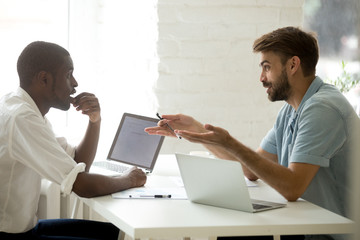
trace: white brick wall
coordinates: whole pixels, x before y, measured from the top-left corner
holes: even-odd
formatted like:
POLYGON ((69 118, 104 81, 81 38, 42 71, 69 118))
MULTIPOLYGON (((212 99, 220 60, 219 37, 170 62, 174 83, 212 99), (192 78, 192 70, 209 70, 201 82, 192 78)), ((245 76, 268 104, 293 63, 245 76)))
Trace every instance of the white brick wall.
MULTIPOLYGON (((159 77, 154 89, 158 102, 158 109, 161 114, 183 113, 193 116, 204 123, 210 123, 227 129, 231 134, 250 147, 256 148, 264 135, 272 126, 277 113, 283 103, 269 103, 264 89, 259 81, 258 55, 252 54, 252 45, 254 40, 263 34, 283 26, 302 26, 303 18, 302 12, 303 0, 174 0, 158 0, 159 34, 158 44, 159 66, 159 77)), ((181 140, 167 138, 164 143, 162 153, 186 152, 203 149, 200 145, 194 144, 181 140)))

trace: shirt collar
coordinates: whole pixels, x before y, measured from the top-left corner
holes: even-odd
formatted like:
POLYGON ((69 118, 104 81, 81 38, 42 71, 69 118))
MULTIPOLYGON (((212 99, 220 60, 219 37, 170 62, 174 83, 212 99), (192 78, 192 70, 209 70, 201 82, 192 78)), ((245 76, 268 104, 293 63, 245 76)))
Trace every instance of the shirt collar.
POLYGON ((302 109, 306 101, 316 93, 324 83, 319 77, 315 77, 315 78, 309 87, 304 96, 299 106, 299 107, 296 112, 301 112, 302 109))
POLYGON ((42 115, 38 107, 32 98, 23 88, 19 87, 18 88, 16 92, 17 97, 18 96, 31 106, 32 109, 40 116, 45 119, 42 115))

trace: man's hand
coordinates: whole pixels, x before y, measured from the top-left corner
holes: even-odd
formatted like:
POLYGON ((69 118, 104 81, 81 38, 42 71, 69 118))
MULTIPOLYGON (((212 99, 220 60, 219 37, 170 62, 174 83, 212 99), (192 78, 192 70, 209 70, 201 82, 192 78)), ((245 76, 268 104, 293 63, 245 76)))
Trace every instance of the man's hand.
POLYGON ((140 187, 144 185, 145 185, 147 178, 146 174, 140 169, 136 168, 137 167, 133 167, 131 168, 122 174, 121 178, 128 178, 130 181, 130 188, 135 187, 140 187))
POLYGON ((231 138, 230 134, 224 129, 217 127, 215 127, 209 124, 205 124, 203 128, 207 131, 205 132, 199 132, 201 133, 184 130, 175 130, 175 132, 184 138, 191 142, 204 144, 207 145, 216 145, 222 147, 227 146, 228 142, 231 138))
POLYGON ((89 118, 90 122, 95 123, 101 120, 100 110, 101 112, 100 105, 98 99, 95 95, 90 93, 84 92, 85 93, 81 93, 74 98, 72 102, 73 106, 75 107, 77 111, 82 111, 82 113, 89 116, 89 118))
POLYGON ((156 135, 171 136, 176 137, 176 135, 169 128, 166 124, 168 124, 172 129, 177 130, 185 130, 202 133, 202 132, 206 132, 201 123, 197 121, 193 118, 189 116, 181 114, 178 114, 174 115, 163 115, 160 117, 164 118, 158 122, 158 126, 154 127, 149 127, 145 129, 145 133, 146 132, 151 135, 156 135))

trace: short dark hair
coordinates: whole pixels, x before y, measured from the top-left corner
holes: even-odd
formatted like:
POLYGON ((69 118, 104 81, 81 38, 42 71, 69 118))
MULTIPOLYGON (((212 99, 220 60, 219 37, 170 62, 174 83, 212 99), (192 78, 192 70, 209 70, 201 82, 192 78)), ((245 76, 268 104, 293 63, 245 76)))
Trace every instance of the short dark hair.
POLYGON ((20 81, 20 86, 24 87, 28 87, 31 83, 32 78, 41 71, 45 71, 50 72, 54 77, 61 64, 65 61, 64 57, 70 56, 69 52, 65 49, 57 44, 41 41, 37 41, 29 44, 25 48, 20 55, 17 62, 17 69, 20 81))
POLYGON ((301 61, 301 67, 303 71, 304 76, 308 76, 315 73, 317 64, 319 57, 319 51, 318 42, 314 33, 307 33, 295 27, 287 27, 283 28, 280 28, 274 31, 264 35, 256 40, 253 45, 253 52, 266 52, 271 51, 280 56, 283 64, 290 58, 294 56, 298 56, 301 61))

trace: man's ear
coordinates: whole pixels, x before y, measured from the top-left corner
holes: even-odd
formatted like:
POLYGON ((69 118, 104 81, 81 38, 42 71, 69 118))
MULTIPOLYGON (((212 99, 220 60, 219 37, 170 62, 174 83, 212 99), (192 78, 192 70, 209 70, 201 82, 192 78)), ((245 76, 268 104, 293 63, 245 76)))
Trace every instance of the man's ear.
POLYGON ((49 84, 49 76, 48 72, 44 71, 40 71, 36 76, 36 77, 35 81, 36 79, 37 84, 41 84, 39 85, 45 87, 49 84))
POLYGON ((296 73, 300 68, 301 70, 301 61, 299 57, 297 56, 293 56, 293 57, 289 59, 290 71, 292 75, 296 73))

